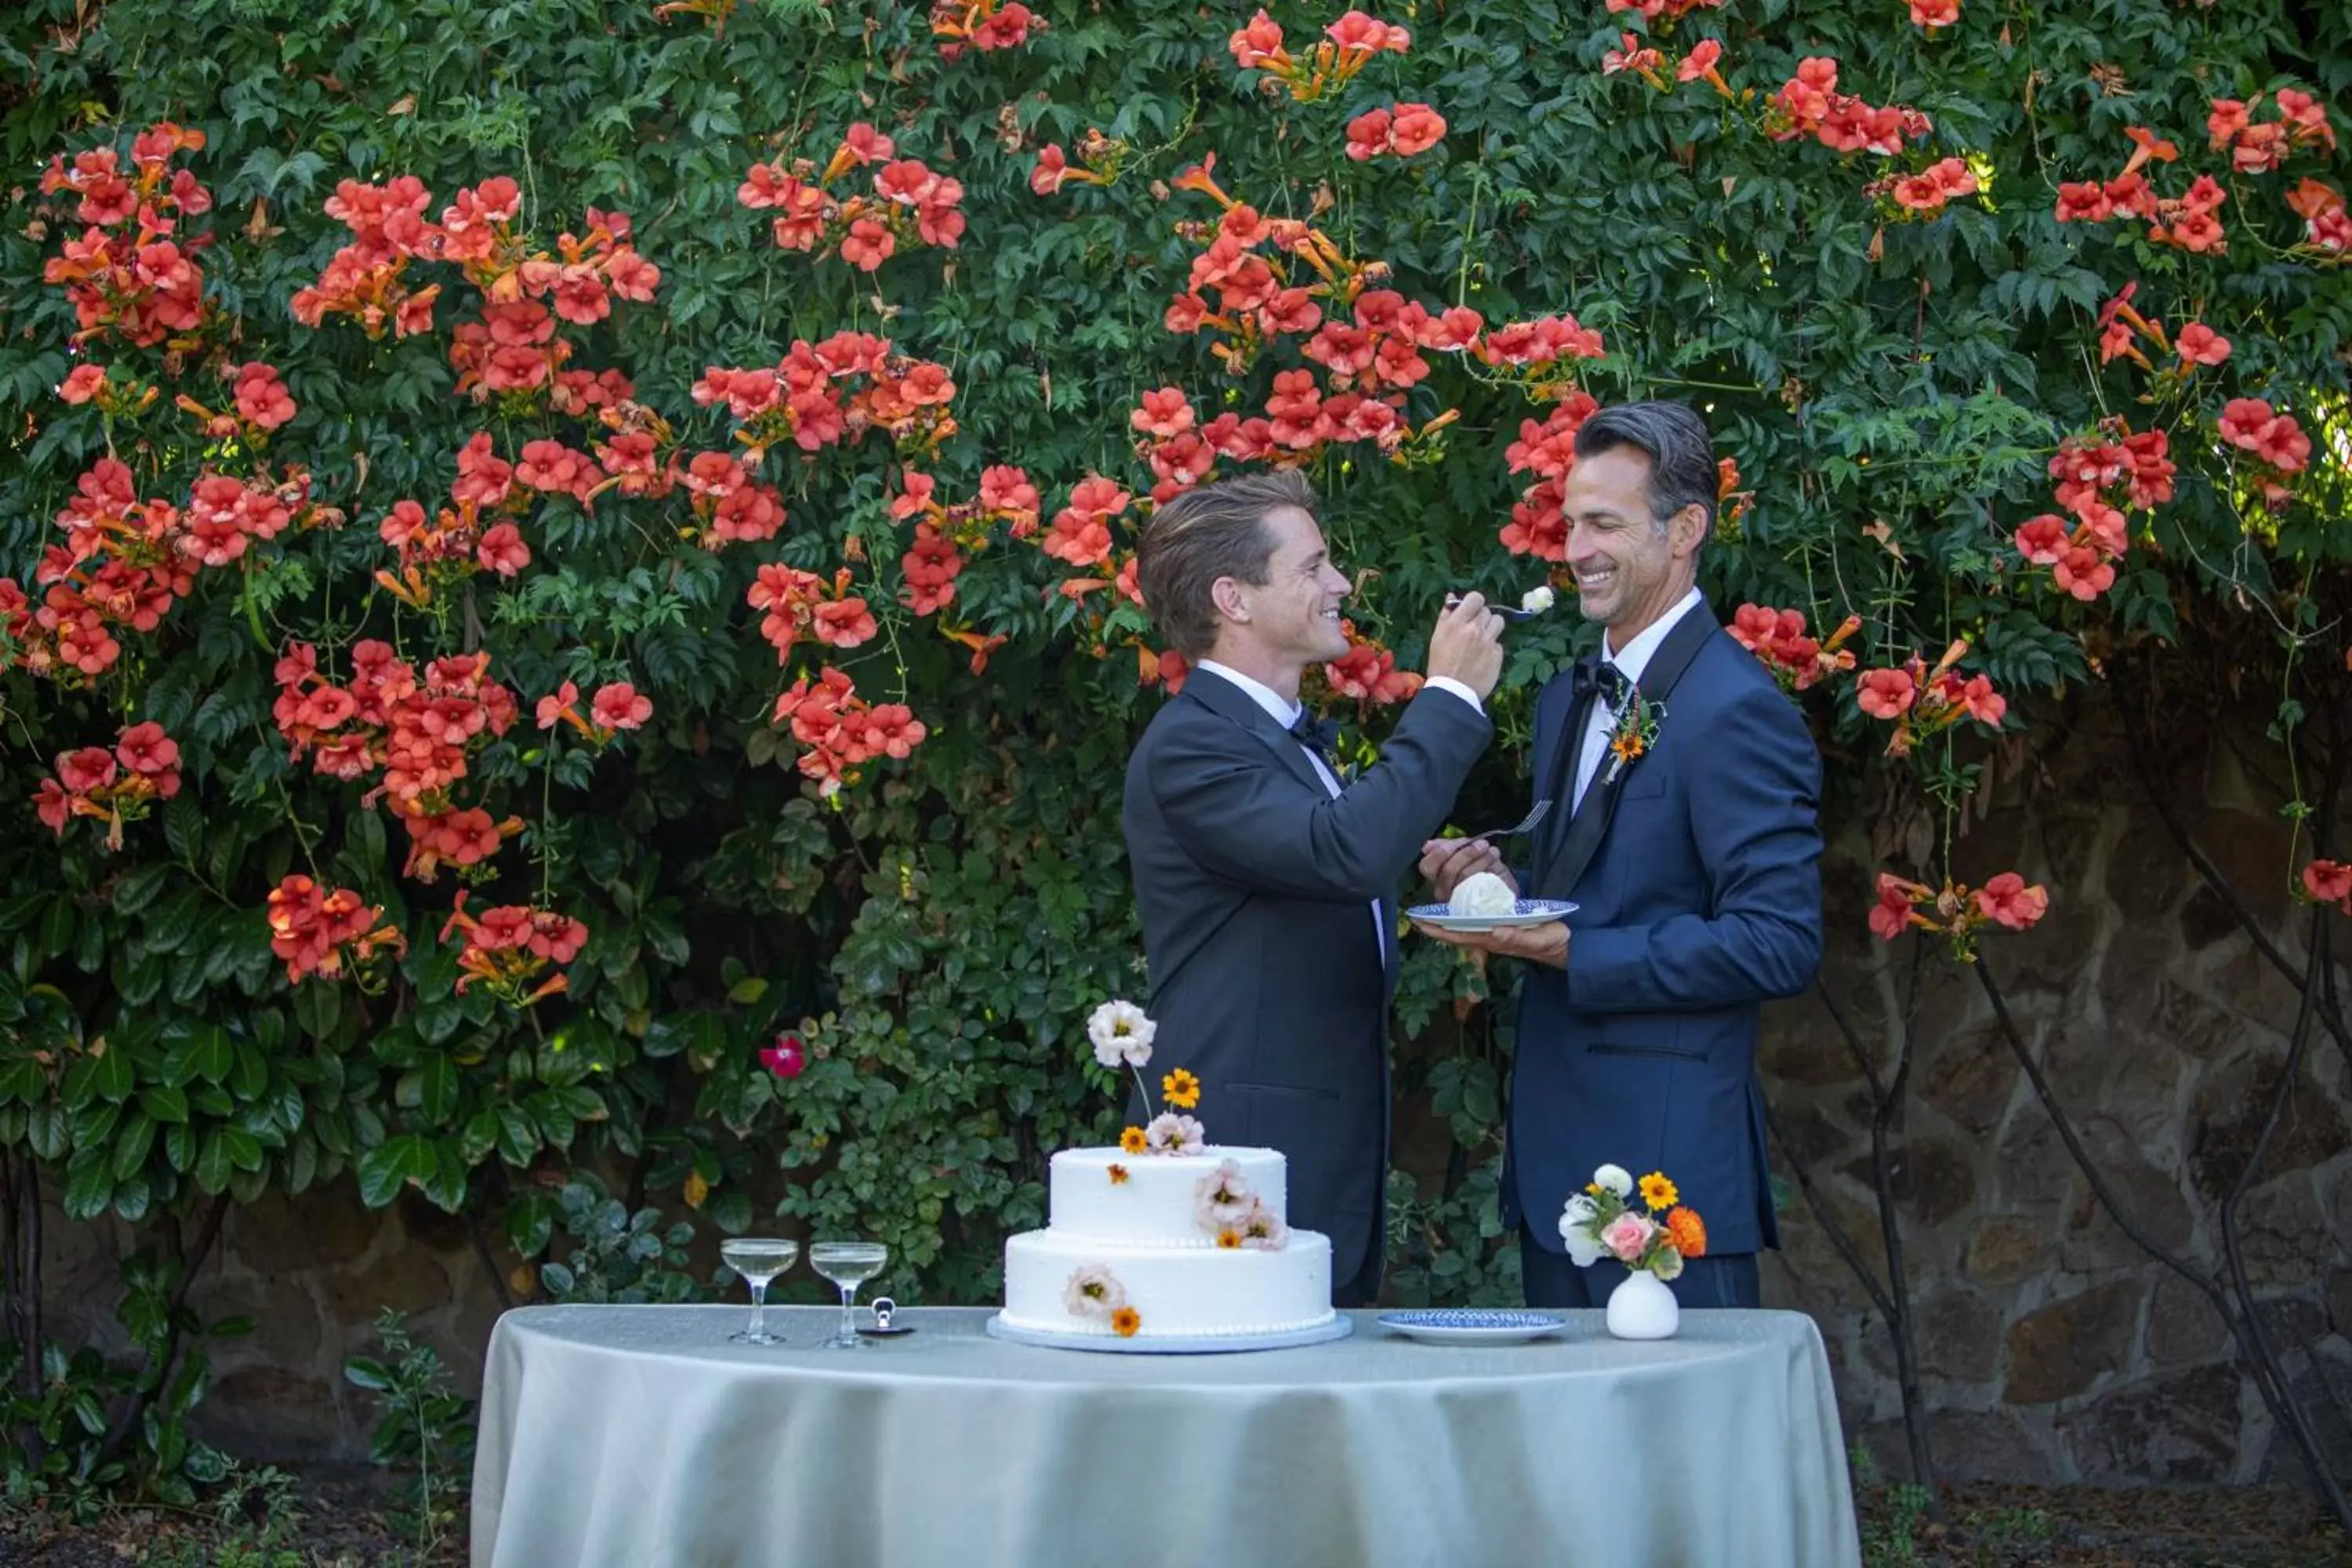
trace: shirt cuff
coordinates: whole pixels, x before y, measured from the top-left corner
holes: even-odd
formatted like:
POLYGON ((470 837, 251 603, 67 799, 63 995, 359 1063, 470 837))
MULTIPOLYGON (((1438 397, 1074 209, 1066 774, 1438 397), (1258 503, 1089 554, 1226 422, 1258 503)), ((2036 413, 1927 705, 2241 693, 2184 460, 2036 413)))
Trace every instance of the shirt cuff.
POLYGON ((1483 715, 1484 710, 1482 700, 1466 685, 1449 677, 1429 677, 1424 683, 1426 689, 1443 690, 1451 693, 1470 705, 1483 715))

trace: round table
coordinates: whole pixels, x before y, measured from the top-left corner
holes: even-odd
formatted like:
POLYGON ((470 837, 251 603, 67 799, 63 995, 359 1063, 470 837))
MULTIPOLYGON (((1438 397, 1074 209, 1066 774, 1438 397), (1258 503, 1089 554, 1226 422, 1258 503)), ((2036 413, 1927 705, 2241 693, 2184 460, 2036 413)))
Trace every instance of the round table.
POLYGON ((517 1309, 499 1320, 488 1355, 473 1492, 474 1568, 716 1568, 757 1564, 1252 1568, 1253 1564, 1674 1568, 1859 1568, 1860 1552, 1827 1363, 1811 1320, 1784 1311, 1685 1311, 1677 1339, 1637 1344, 1608 1338, 1599 1312, 1573 1312, 1561 1333, 1515 1346, 1435 1346, 1408 1341, 1361 1312, 1349 1339, 1286 1352, 1118 1356, 1034 1348, 986 1337, 987 1309, 906 1309, 916 1333, 849 1352, 819 1347, 839 1319, 835 1308, 770 1309, 785 1347, 731 1345, 743 1306, 560 1306, 517 1309))

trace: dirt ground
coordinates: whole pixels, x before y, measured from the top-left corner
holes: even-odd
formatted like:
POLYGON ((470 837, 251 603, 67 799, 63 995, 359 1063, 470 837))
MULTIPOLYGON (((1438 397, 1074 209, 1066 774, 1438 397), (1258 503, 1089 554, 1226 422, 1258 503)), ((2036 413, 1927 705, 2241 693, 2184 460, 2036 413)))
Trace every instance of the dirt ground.
POLYGON ((1967 1483, 1946 1488, 1942 1522, 1927 1518, 1907 1489, 1876 1487, 1859 1499, 1866 1564, 1946 1568, 2352 1568, 2352 1546, 2307 1495, 2277 1488, 2175 1489, 2109 1489, 1967 1483))

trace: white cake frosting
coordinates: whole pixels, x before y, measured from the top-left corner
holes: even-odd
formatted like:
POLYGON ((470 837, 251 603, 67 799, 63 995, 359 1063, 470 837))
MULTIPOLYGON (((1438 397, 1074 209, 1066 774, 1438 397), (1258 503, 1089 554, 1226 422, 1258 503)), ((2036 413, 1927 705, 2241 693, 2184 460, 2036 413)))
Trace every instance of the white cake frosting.
POLYGON ((1286 1159, 1278 1151, 1211 1147, 1198 1156, 1131 1155, 1117 1149, 1078 1149, 1057 1152, 1050 1161, 1048 1213, 1053 1234, 1117 1249, 1150 1247, 1214 1248, 1216 1234, 1199 1224, 1197 1191, 1201 1178, 1231 1161, 1248 1187, 1279 1218, 1286 1220, 1286 1159), (1114 1164, 1124 1172, 1127 1180, 1114 1184, 1108 1173, 1114 1164))
POLYGON ((1513 914, 1517 908, 1517 897, 1509 884, 1495 873, 1481 871, 1467 878, 1455 889, 1449 900, 1449 914, 1457 917, 1493 917, 1513 914))
POLYGON ((1135 1338, 1253 1335, 1311 1329, 1332 1321, 1329 1242, 1318 1232, 1287 1229, 1286 1163, 1276 1150, 1210 1147, 1198 1155, 1129 1154, 1117 1149, 1069 1149, 1054 1154, 1049 1172, 1049 1227, 1007 1239, 1003 1321, 1012 1327, 1072 1335, 1109 1336, 1118 1333, 1108 1304, 1097 1301, 1074 1310, 1071 1281, 1084 1273, 1107 1281, 1117 1301, 1135 1311, 1135 1338), (1239 1189, 1277 1222, 1274 1239, 1244 1246, 1219 1245, 1220 1222, 1204 1206, 1203 1194, 1237 1180, 1239 1189))

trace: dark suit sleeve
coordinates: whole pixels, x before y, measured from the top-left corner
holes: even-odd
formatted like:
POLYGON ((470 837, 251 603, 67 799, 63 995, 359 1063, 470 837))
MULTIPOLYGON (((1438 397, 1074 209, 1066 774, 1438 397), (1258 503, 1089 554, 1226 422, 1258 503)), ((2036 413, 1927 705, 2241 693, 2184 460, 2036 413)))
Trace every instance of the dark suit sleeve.
POLYGON ((1375 763, 1334 799, 1305 787, 1248 728, 1216 718, 1156 759, 1148 783, 1172 836, 1192 859, 1217 875, 1258 890, 1291 897, 1355 902, 1390 896, 1416 859, 1423 841, 1442 826, 1464 779, 1485 746, 1492 728, 1482 714, 1452 692, 1426 691, 1412 700, 1375 763))
POLYGON ((1745 1005, 1798 994, 1811 983, 1821 959, 1819 752, 1795 708, 1776 689, 1758 686, 1732 703, 1709 729, 1705 760, 1689 771, 1689 820, 1707 878, 1707 916, 1685 913, 1649 925, 1572 929, 1567 976, 1571 1005, 1584 1012, 1689 1011, 1745 1005))

